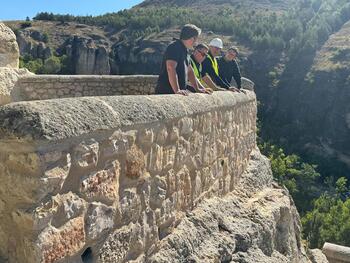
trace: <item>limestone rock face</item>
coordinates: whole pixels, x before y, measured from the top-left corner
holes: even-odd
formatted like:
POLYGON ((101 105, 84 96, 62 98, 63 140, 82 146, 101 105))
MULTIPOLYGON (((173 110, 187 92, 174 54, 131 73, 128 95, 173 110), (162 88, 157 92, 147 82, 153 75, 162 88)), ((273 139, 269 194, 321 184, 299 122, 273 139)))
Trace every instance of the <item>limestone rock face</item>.
POLYGON ((95 74, 100 75, 107 74, 107 75, 111 73, 111 68, 109 58, 109 53, 106 47, 102 46, 97 43, 92 39, 88 39, 83 37, 75 37, 69 42, 71 42, 67 49, 67 53, 71 58, 74 63, 75 70, 75 74, 95 74))
POLYGON ((19 64, 19 50, 18 45, 16 41, 16 37, 12 30, 10 29, 2 23, 0 23, 0 67, 5 67, 18 68, 19 64))
POLYGON ((26 55, 30 55, 34 58, 38 58, 45 59, 49 58, 52 54, 51 48, 47 46, 45 38, 45 36, 43 33, 33 29, 26 29, 28 30, 24 30, 18 31, 17 36, 17 40, 19 47, 20 54, 23 56, 26 55))

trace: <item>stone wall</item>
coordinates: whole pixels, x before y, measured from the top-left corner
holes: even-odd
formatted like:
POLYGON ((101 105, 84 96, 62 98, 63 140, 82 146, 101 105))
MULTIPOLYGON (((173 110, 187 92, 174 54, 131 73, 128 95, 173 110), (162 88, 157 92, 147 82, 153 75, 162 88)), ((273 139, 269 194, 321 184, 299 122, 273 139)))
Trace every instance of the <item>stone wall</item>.
POLYGON ((349 263, 350 261, 350 248, 348 247, 338 245, 326 242, 323 247, 322 250, 323 252, 326 256, 329 262, 330 263, 349 263))
POLYGON ((70 75, 31 75, 20 78, 16 87, 21 98, 21 100, 37 100, 61 98, 89 96, 101 96, 124 95, 141 95, 154 94, 158 76, 111 76, 107 75, 101 76, 96 75, 92 76, 70 75))
POLYGON ((248 91, 246 95, 228 92, 216 92, 212 95, 194 94, 187 96, 138 96, 92 97, 13 103, 0 107, 0 259, 21 263, 54 262, 61 259, 65 262, 127 262, 136 258, 143 253, 150 253, 157 242, 167 236, 184 216, 205 198, 224 195, 233 190, 248 163, 250 153, 256 146, 256 100, 254 92, 248 91))

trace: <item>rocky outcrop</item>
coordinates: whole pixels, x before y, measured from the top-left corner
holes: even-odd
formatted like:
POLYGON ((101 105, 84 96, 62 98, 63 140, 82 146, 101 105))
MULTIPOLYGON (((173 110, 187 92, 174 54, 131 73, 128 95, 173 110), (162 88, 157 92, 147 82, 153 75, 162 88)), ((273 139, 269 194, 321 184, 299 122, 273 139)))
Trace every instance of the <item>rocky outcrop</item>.
POLYGON ((98 75, 107 75, 111 73, 111 68, 110 63, 109 52, 108 47, 98 44, 92 39, 81 37, 75 37, 67 41, 65 49, 66 49, 66 53, 70 58, 73 64, 75 74, 98 75))
POLYGON ((291 198, 286 190, 273 183, 272 175, 268 160, 257 151, 252 153, 250 162, 237 189, 223 198, 215 198, 205 201, 196 209, 187 215, 174 231, 160 242, 152 255, 144 255, 143 259, 137 262, 163 263, 168 262, 215 262, 274 263, 293 262, 297 263, 308 262, 328 262, 317 260, 313 261, 309 260, 301 243, 301 227, 298 213, 291 198))
POLYGON ((18 45, 16 41, 16 37, 14 33, 6 26, 2 23, 0 21, 0 67, 18 68, 19 62, 19 56, 18 45))
POLYGON ((19 91, 15 89, 16 84, 18 80, 21 76, 27 75, 31 74, 25 69, 18 69, 19 59, 19 52, 15 34, 7 27, 2 23, 0 23, 0 105, 6 104, 14 100, 19 100, 19 91))
POLYGON ((50 47, 46 45, 47 40, 44 34, 40 31, 27 29, 28 30, 21 30, 17 31, 17 40, 19 47, 20 54, 23 56, 28 55, 32 56, 34 58, 46 59, 50 57, 52 55, 52 51, 50 47))

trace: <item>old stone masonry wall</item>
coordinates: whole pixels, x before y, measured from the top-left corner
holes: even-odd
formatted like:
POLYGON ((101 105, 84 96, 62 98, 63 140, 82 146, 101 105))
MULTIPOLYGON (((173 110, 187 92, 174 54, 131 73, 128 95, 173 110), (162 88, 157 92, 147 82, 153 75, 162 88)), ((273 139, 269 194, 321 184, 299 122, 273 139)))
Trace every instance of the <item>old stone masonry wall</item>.
POLYGON ((141 95, 154 94, 158 76, 105 76, 80 76, 50 75, 28 75, 19 78, 16 88, 22 101, 27 100, 36 100, 73 97, 92 96, 130 95, 141 95))
POLYGON ((146 96, 94 97, 13 103, 0 107, 0 178, 0 256, 10 262, 55 262, 62 259, 68 262, 86 262, 88 257, 95 262, 125 262, 136 258, 142 253, 148 253, 154 249, 158 241, 167 236, 183 216, 205 198, 224 195, 233 190, 248 163, 250 153, 256 146, 256 100, 253 92, 248 91, 247 95, 224 92, 218 92, 212 95, 170 96, 146 96))

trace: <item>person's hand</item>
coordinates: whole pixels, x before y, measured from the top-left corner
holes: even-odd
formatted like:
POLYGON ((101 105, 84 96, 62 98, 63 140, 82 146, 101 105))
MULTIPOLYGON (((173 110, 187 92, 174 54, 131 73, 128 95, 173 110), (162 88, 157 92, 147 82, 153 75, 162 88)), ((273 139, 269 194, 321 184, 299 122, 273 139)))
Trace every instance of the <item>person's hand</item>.
POLYGON ((207 88, 205 89, 207 94, 212 94, 213 93, 213 89, 209 88, 207 88))
POLYGON ((177 90, 179 91, 175 94, 185 95, 183 96, 188 96, 190 92, 187 90, 177 90))
POLYGON ((238 88, 234 87, 230 87, 229 90, 233 92, 240 92, 240 90, 238 88))
POLYGON ((211 94, 213 93, 213 90, 209 88, 205 89, 207 88, 201 88, 203 89, 199 89, 199 91, 200 93, 211 94))

